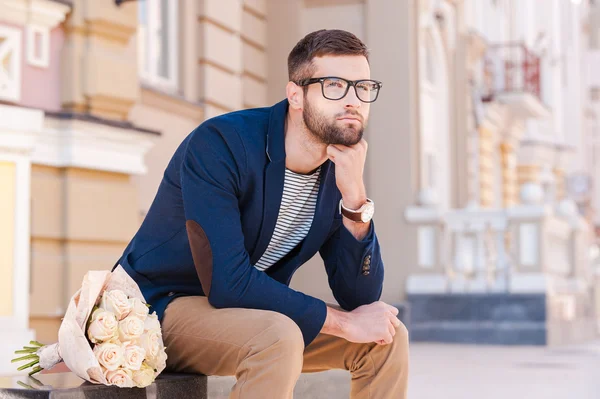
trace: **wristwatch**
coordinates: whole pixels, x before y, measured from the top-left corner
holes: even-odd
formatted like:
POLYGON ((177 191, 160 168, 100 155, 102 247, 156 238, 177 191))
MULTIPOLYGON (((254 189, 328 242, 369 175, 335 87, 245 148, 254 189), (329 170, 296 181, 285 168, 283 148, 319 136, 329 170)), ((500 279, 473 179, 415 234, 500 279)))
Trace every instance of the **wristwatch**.
POLYGON ((339 212, 345 217, 355 222, 364 223, 368 223, 373 217, 375 209, 375 205, 373 201, 367 198, 366 202, 358 209, 354 210, 346 208, 343 204, 343 200, 340 200, 339 205, 339 212))

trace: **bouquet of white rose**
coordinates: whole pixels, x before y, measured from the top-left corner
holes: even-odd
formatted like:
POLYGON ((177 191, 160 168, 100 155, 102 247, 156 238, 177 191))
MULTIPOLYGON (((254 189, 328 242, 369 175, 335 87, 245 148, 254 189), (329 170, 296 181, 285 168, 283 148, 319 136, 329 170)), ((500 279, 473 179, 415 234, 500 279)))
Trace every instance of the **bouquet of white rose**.
POLYGON ((137 285, 120 266, 114 272, 102 271, 91 271, 86 274, 81 288, 72 298, 59 330, 59 342, 51 345, 43 345, 35 341, 14 353, 26 355, 12 361, 29 361, 17 370, 34 367, 30 375, 52 367, 62 361, 78 376, 93 383, 126 387, 147 387, 165 369, 167 357, 163 343, 160 325, 156 313, 149 314, 149 309, 137 285))

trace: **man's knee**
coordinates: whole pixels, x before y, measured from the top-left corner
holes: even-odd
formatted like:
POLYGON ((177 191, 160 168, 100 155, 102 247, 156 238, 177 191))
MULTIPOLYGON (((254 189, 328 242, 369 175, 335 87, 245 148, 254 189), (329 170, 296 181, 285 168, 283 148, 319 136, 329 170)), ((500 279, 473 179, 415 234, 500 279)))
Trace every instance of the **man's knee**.
POLYGON ((396 329, 396 333, 394 337, 394 345, 399 347, 406 348, 408 347, 409 339, 409 333, 404 323, 400 322, 400 324, 396 329))
POLYGON ((398 365, 399 366, 403 366, 408 363, 409 353, 408 346, 409 348, 409 333, 405 325, 401 322, 399 326, 396 328, 396 332, 392 344, 387 345, 387 349, 390 353, 388 357, 388 361, 398 365))
POLYGON ((293 371, 301 372, 304 349, 304 342, 302 332, 295 322, 286 316, 275 312, 270 312, 265 322, 265 329, 259 334, 248 342, 249 347, 254 347, 256 351, 266 353, 267 355, 276 357, 278 362, 282 362, 281 366, 285 365, 293 371))

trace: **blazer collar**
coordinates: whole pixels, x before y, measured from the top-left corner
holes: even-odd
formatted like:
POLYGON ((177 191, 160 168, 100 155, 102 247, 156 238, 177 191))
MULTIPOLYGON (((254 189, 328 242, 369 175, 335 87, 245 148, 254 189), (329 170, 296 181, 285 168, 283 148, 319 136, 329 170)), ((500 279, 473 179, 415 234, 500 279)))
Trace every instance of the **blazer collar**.
POLYGON ((270 162, 279 162, 285 159, 286 154, 285 151, 285 122, 289 104, 287 98, 271 107, 271 110, 269 118, 269 125, 267 135, 267 140, 266 153, 270 162))

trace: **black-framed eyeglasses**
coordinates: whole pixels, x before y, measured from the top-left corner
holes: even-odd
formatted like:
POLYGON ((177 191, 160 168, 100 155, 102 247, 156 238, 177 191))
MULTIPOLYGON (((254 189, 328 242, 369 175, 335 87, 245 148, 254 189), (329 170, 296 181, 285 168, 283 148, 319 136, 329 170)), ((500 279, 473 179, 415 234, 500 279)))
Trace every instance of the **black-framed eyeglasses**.
POLYGON ((330 77, 311 78, 300 80, 295 83, 300 86, 305 86, 316 83, 321 83, 322 94, 326 99, 333 100, 340 100, 346 96, 350 87, 353 86, 358 99, 363 102, 367 103, 371 103, 377 100, 380 88, 382 87, 382 82, 374 80, 366 79, 351 81, 343 78, 328 76, 330 77))

